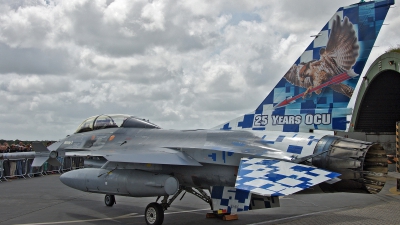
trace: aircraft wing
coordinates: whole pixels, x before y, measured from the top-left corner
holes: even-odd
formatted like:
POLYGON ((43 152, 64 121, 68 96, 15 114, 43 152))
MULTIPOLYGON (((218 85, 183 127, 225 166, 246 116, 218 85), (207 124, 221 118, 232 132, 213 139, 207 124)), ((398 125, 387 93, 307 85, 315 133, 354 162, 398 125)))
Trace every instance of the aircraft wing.
POLYGON ((196 166, 202 166, 201 164, 185 153, 183 152, 167 148, 157 147, 148 147, 145 149, 138 149, 134 151, 120 150, 112 150, 90 151, 79 151, 67 152, 65 156, 78 156, 82 157, 93 156, 101 156, 109 161, 116 162, 137 163, 160 164, 173 165, 196 166))
POLYGON ((242 158, 240 164, 238 175, 235 186, 237 189, 246 190, 259 195, 266 196, 286 196, 305 189, 315 185, 338 177, 341 174, 328 171, 309 166, 288 162, 277 160, 257 158, 242 158))

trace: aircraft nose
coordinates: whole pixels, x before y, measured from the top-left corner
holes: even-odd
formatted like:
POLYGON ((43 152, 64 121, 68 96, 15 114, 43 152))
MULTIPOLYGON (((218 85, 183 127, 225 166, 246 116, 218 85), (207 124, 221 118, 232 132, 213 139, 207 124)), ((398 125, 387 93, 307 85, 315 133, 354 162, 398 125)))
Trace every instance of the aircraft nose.
POLYGON ((84 191, 86 191, 85 184, 85 174, 80 171, 81 170, 75 170, 64 173, 59 177, 60 181, 67 186, 71 187, 72 188, 84 191))
POLYGON ((64 185, 71 186, 68 184, 72 181, 69 179, 71 179, 70 175, 68 175, 69 172, 62 174, 59 179, 60 179, 60 180, 64 185))

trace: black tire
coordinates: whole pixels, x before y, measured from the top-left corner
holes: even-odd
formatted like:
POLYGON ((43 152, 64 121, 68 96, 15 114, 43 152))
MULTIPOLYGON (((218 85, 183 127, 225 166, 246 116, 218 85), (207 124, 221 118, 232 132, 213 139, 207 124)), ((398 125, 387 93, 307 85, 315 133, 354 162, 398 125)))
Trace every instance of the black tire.
POLYGON ((104 198, 105 204, 106 206, 111 207, 115 204, 115 196, 113 195, 105 195, 105 200, 104 198))
POLYGON ((163 223, 164 217, 164 212, 163 207, 159 204, 154 202, 149 204, 148 204, 145 210, 145 219, 147 224, 150 225, 160 225, 163 223))

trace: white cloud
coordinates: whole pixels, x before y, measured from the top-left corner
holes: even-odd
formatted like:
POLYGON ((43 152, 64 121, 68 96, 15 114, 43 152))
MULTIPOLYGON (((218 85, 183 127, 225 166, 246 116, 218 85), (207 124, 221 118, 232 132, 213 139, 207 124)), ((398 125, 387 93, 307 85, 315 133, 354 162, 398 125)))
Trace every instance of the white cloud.
POLYGON ((114 1, 109 5, 105 8, 103 17, 106 23, 118 23, 115 25, 120 25, 124 23, 128 17, 129 11, 130 9, 131 11, 133 1, 121 0, 118 0, 114 1))
POLYGON ((144 6, 141 13, 141 18, 142 18, 144 22, 142 25, 146 31, 147 30, 153 31, 159 29, 159 30, 163 30, 165 29, 164 24, 165 20, 164 15, 164 7, 165 1, 159 0, 157 1, 153 1, 150 3, 144 6))

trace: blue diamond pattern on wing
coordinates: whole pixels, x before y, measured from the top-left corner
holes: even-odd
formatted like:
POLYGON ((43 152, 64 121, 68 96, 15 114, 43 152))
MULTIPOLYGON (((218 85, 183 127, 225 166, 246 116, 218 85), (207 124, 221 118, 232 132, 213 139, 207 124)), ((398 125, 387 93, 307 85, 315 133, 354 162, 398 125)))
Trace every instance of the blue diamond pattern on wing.
POLYGON ((268 196, 276 196, 289 195, 312 186, 326 181, 339 176, 340 174, 316 168, 311 166, 301 165, 290 162, 269 159, 257 158, 242 158, 240 163, 237 180, 235 186, 237 189, 246 190, 259 195, 268 196))

